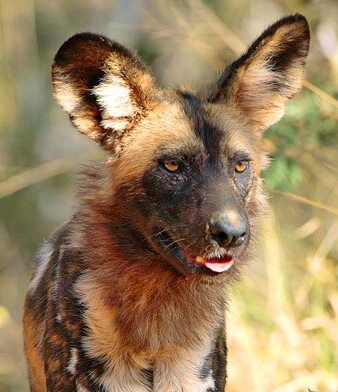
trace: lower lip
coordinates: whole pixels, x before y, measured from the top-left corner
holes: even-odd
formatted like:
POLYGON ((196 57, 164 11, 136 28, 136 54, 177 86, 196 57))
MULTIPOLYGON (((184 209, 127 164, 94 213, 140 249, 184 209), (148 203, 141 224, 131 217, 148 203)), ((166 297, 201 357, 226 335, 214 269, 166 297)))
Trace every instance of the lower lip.
POLYGON ((233 258, 231 256, 227 255, 225 257, 221 258, 212 258, 208 259, 200 257, 197 257, 196 260, 198 264, 202 264, 203 265, 212 271, 218 273, 222 273, 227 271, 233 266, 234 262, 233 258))
MULTIPOLYGON (((182 262, 186 268, 189 266, 188 270, 193 270, 199 267, 204 267, 215 273, 223 273, 229 270, 233 266, 234 262, 232 256, 226 255, 220 258, 205 258, 198 256, 190 255, 188 258, 187 263, 183 262, 184 256, 180 248, 178 247, 172 247, 168 246, 172 241, 168 234, 166 238, 161 230, 157 232, 162 234, 161 235, 157 234, 158 239, 161 245, 165 248, 167 252, 169 251, 172 255, 176 259, 180 260, 181 264, 182 262)), ((155 232, 156 234, 157 230, 153 232, 155 232)))

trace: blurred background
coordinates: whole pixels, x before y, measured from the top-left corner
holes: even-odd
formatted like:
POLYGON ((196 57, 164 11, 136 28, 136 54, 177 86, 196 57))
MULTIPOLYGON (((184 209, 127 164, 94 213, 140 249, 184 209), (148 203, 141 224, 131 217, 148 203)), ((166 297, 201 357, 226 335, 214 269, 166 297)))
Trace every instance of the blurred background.
POLYGON ((91 31, 103 33, 137 51, 152 67, 163 85, 198 83, 214 78, 223 65, 233 60, 269 24, 285 14, 300 12, 308 18, 312 33, 312 43, 304 89, 290 104, 285 118, 266 134, 266 146, 272 157, 271 167, 264 173, 266 191, 271 198, 272 211, 262 230, 260 256, 248 266, 242 281, 232 289, 227 324, 229 340, 229 392, 294 392, 299 391, 338 392, 338 155, 338 2, 334 0, 171 0, 115 0, 54 0, 0 0, 0 392, 23 392, 28 390, 22 344, 21 321, 24 296, 35 254, 43 240, 71 214, 76 204, 74 193, 77 174, 84 163, 102 157, 97 147, 72 129, 66 115, 52 99, 50 69, 53 56, 63 41, 76 32, 91 31))

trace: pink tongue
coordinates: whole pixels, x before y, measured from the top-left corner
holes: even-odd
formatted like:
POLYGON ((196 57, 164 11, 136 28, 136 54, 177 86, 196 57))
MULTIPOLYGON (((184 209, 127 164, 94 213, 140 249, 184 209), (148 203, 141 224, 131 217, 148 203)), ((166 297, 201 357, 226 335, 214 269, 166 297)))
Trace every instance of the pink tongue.
POLYGON ((222 263, 218 262, 210 262, 206 261, 204 265, 211 270, 215 272, 220 273, 224 272, 230 269, 234 263, 233 259, 229 260, 222 263))

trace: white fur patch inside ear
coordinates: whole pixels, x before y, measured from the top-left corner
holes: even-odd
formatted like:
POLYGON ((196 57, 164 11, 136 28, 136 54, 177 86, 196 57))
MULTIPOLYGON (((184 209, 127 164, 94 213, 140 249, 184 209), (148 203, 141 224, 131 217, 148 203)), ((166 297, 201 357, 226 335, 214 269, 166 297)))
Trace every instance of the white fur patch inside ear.
POLYGON ((66 112, 71 113, 73 112, 75 108, 79 105, 81 101, 81 97, 76 93, 71 83, 55 81, 54 84, 54 94, 61 106, 66 112))
POLYGON ((104 129, 113 129, 116 131, 122 131, 128 126, 129 122, 128 120, 120 119, 109 119, 105 120, 102 120, 101 123, 104 129))
MULTIPOLYGON (((126 84, 124 80, 119 76, 115 74, 110 74, 97 86, 93 89, 93 93, 94 93, 100 106, 104 112, 104 118, 108 118, 112 119, 122 117, 130 117, 135 113, 136 109, 133 101, 130 94, 130 88, 126 84)), ((107 122, 105 128, 108 124, 107 122)))

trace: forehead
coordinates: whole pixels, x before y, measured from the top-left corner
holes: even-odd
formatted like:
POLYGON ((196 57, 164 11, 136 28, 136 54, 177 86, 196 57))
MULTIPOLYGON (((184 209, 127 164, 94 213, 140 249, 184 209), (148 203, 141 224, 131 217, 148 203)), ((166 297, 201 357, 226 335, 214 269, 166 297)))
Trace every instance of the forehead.
POLYGON ((164 154, 182 152, 189 154, 200 152, 214 160, 220 160, 225 159, 227 155, 232 155, 239 151, 247 154, 252 160, 257 156, 258 142, 250 131, 241 124, 231 112, 223 105, 204 103, 191 96, 182 96, 178 94, 174 99, 161 102, 144 118, 130 135, 126 135, 126 147, 118 163, 118 171, 124 178, 139 176, 147 170, 157 158, 164 154))
POLYGON ((237 113, 230 109, 224 104, 220 105, 202 102, 198 98, 185 94, 181 102, 181 107, 191 126, 191 129, 203 145, 205 152, 215 160, 220 159, 228 155, 233 155, 239 151, 246 153, 249 157, 258 156, 257 145, 258 141, 255 134, 239 120, 237 113))

